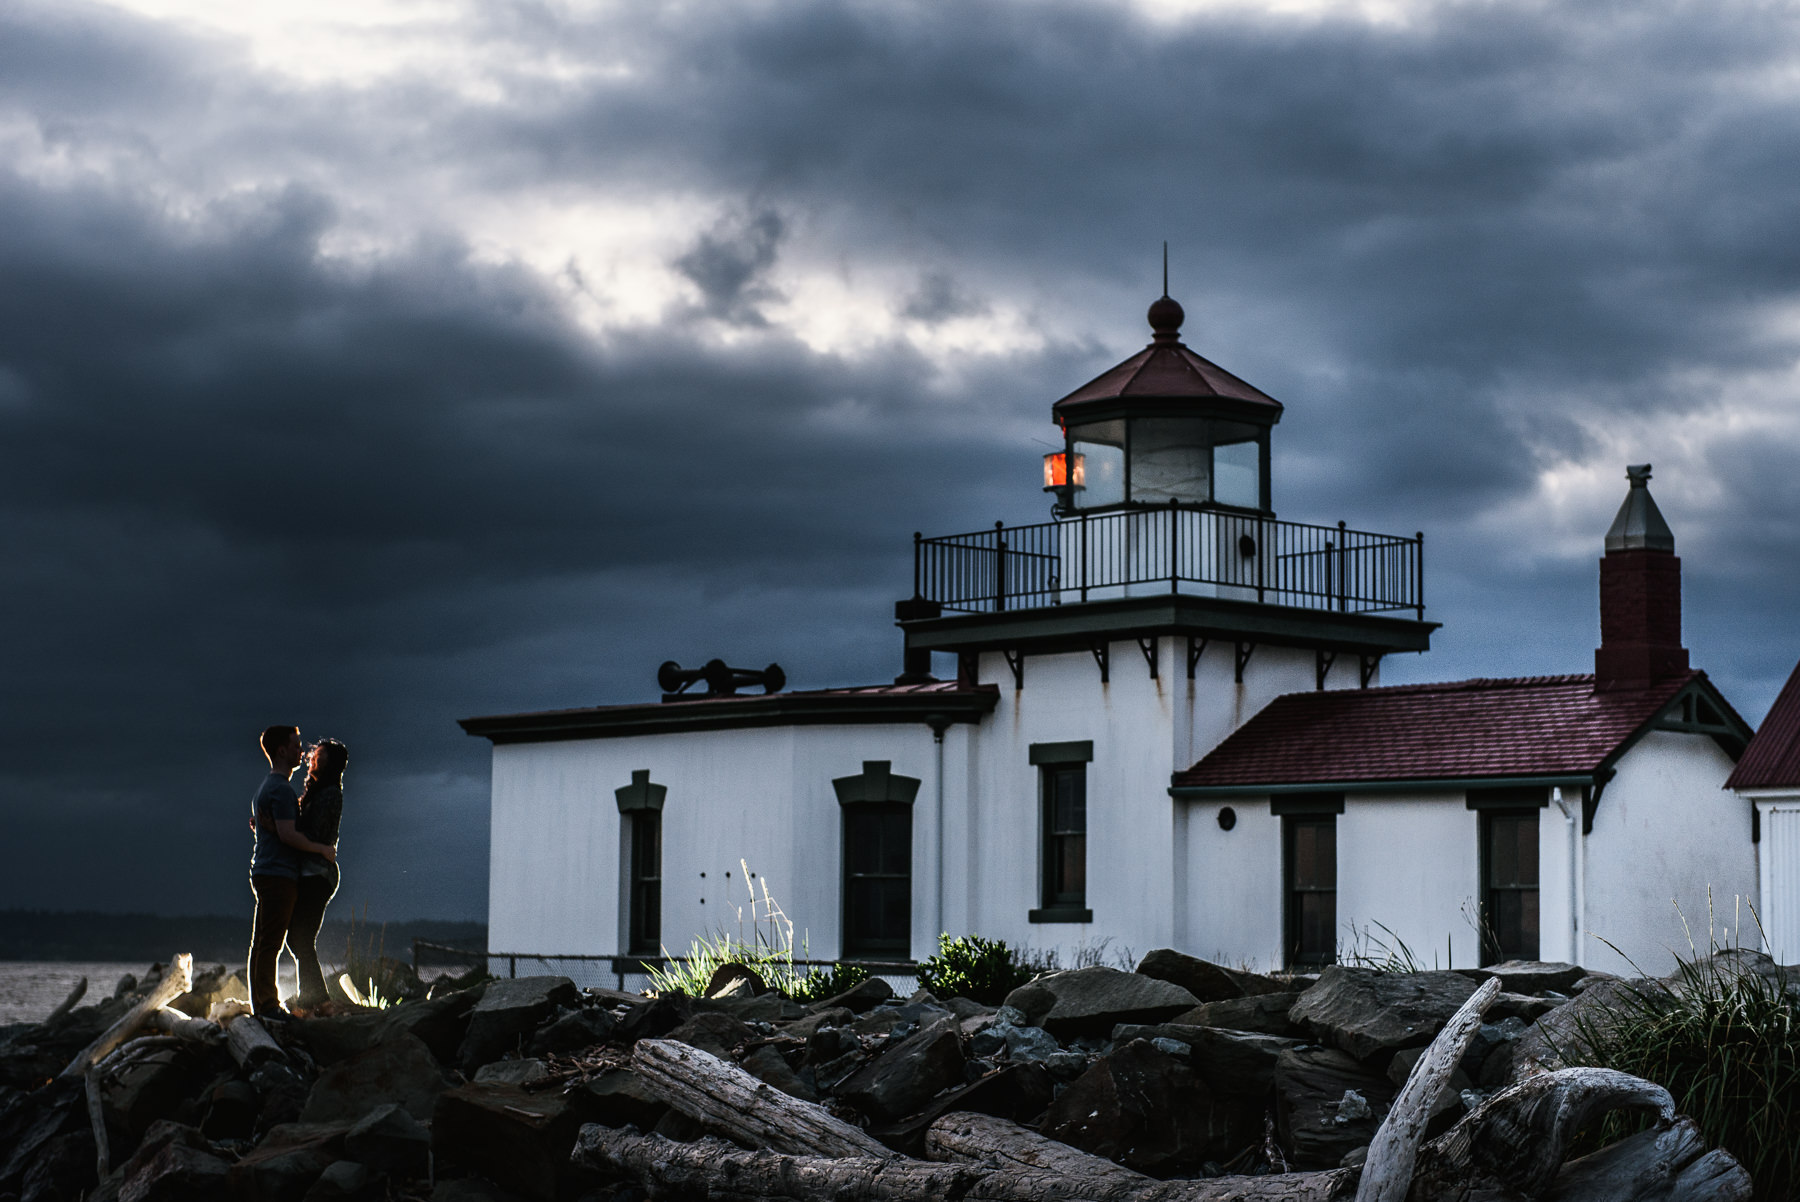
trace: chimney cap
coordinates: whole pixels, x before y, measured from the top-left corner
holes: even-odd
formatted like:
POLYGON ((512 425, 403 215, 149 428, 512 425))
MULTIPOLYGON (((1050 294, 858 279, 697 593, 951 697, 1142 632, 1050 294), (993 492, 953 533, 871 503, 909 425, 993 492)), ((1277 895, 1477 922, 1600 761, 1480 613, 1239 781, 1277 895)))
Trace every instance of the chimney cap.
POLYGON ((1641 464, 1626 467, 1630 488, 1605 538, 1605 552, 1643 549, 1673 552, 1676 545, 1672 531, 1661 514, 1647 487, 1653 465, 1641 464))

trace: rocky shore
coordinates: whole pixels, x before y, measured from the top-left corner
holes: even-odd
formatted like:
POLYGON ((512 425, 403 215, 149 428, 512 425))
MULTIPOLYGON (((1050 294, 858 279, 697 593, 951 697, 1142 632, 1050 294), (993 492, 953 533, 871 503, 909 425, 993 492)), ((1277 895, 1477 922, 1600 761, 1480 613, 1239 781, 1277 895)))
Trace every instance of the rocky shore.
MULTIPOLYGON (((561 977, 423 983, 389 964, 395 1005, 264 1024, 242 1013, 242 981, 220 967, 191 976, 180 961, 39 1023, 0 1028, 0 1202, 94 1202, 603 1200, 653 1197, 890 1197, 1210 1199, 1749 1199, 1749 1180, 1726 1153, 1710 1148, 1656 1085, 1605 1070, 1565 1067, 1559 1058, 1626 983, 1567 965, 1516 962, 1463 971, 1402 973, 1333 966, 1317 976, 1260 977, 1162 949, 1130 971, 1093 967, 1039 977, 993 1006, 921 992, 903 999, 878 979, 809 1006, 769 990, 751 970, 728 965, 701 998, 583 990, 561 977), (1652 1129, 1582 1157, 1569 1154, 1577 1129, 1619 1105, 1658 1115, 1652 1129)), ((1736 952, 1731 971, 1761 971, 1753 953, 1736 952)))

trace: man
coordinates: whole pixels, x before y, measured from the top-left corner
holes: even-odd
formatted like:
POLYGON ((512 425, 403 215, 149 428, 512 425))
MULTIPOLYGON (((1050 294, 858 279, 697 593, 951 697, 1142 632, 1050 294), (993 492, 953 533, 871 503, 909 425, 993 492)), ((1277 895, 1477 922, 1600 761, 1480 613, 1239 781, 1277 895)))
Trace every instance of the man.
POLYGON ((253 1012, 262 1018, 280 1018, 288 1015, 280 1002, 277 980, 278 965, 297 897, 300 862, 297 851, 311 851, 335 863, 336 847, 312 841, 297 830, 298 799, 289 779, 304 758, 298 727, 281 725, 265 728, 259 742, 271 769, 254 797, 250 826, 255 836, 249 877, 256 903, 247 973, 253 1012))

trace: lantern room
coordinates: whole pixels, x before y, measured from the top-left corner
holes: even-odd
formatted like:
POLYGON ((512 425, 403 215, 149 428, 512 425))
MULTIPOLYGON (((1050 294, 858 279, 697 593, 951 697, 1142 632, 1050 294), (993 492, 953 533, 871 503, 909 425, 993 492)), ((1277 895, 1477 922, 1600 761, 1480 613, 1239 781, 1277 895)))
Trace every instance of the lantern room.
POLYGON ((1202 507, 1271 513, 1269 433, 1282 414, 1282 404, 1191 350, 1179 338, 1185 311, 1165 293, 1147 311, 1154 338, 1145 349, 1055 403, 1052 414, 1064 433, 1064 451, 1045 456, 1044 488, 1055 495, 1058 514, 1152 506, 1202 507))

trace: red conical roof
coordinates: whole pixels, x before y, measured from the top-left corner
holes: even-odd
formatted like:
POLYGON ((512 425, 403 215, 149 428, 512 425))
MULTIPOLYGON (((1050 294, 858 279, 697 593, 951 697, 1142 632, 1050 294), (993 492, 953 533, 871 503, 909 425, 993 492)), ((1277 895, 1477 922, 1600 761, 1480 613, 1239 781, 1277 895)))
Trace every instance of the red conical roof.
POLYGON ((1263 421, 1278 421, 1283 408, 1280 402, 1186 347, 1177 336, 1184 314, 1180 304, 1165 296, 1152 303, 1148 317, 1156 336, 1148 347, 1057 401, 1052 408, 1060 420, 1075 417, 1067 410, 1096 403, 1136 400, 1204 401, 1214 399, 1244 403, 1264 411, 1263 421))

